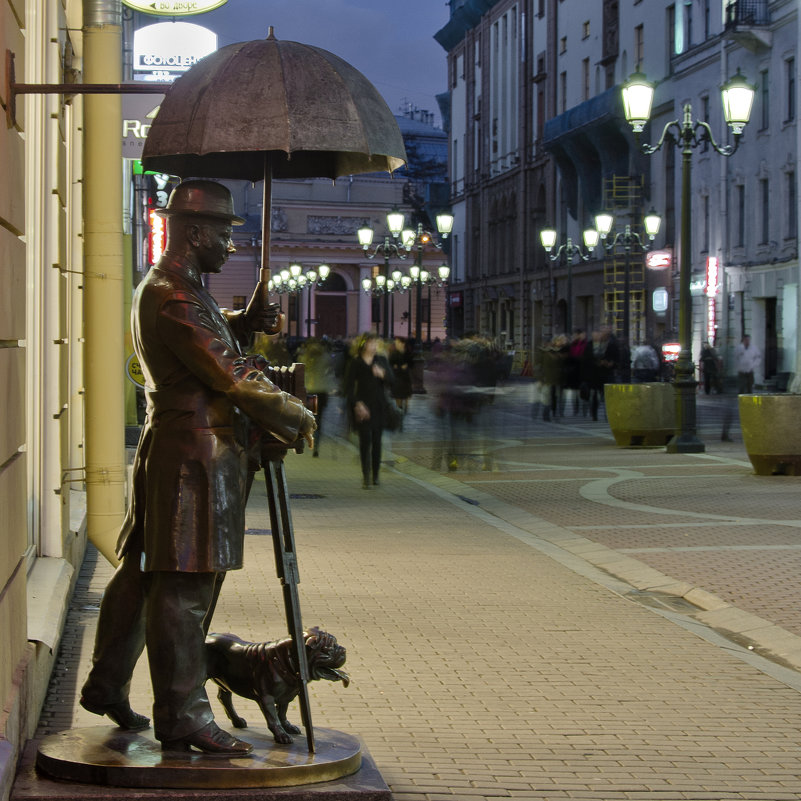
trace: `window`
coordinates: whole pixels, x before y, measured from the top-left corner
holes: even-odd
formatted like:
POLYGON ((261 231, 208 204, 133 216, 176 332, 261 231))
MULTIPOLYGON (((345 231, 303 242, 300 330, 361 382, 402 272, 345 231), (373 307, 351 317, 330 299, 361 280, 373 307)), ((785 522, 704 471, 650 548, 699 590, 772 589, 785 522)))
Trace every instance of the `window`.
POLYGON ((787 204, 788 212, 787 239, 796 239, 798 230, 797 223, 797 217, 798 213, 797 204, 796 175, 795 171, 791 171, 787 173, 787 204))
POLYGON ((560 95, 561 111, 565 112, 567 108, 567 75, 566 71, 560 72, 560 95))
POLYGON ((766 130, 769 126, 769 115, 770 111, 769 96, 769 74, 768 70, 763 70, 760 74, 760 90, 761 112, 761 130, 766 130))
POLYGON ((583 24, 582 29, 582 38, 585 39, 589 38, 590 34, 590 21, 586 20, 583 24))
POLYGON ((560 39, 560 43, 559 50, 560 54, 564 54, 566 52, 567 48, 567 38, 568 37, 564 36, 560 39))
POLYGON ((704 4, 703 6, 704 24, 704 40, 710 39, 711 33, 711 0, 703 0, 704 4))
POLYGON ((685 28, 686 36, 685 34, 684 50, 688 49, 693 44, 693 7, 692 0, 684 0, 685 28))
POLYGON ((790 58, 785 61, 787 94, 786 95, 786 121, 794 121, 796 112, 795 106, 796 104, 795 95, 795 58, 790 58))
POLYGON ((670 74, 672 73, 671 60, 673 55, 677 52, 675 48, 677 35, 677 30, 674 5, 669 5, 666 10, 666 25, 667 41, 666 46, 667 58, 666 71, 670 74))
POLYGON ((760 179, 761 206, 761 229, 760 244, 768 244, 769 240, 770 201, 769 190, 769 181, 766 179, 760 179))
POLYGON ((641 24, 636 26, 634 32, 634 67, 635 71, 640 71, 641 69, 644 57, 644 26, 641 24))
POLYGON ((745 247, 745 229, 746 225, 745 214, 745 186, 739 183, 736 188, 737 227, 734 238, 736 247, 745 247))
POLYGON ((545 0, 538 0, 538 7, 537 16, 540 18, 544 17, 545 13, 545 0))
POLYGON ((582 60, 582 99, 585 101, 589 100, 590 96, 590 59, 586 58, 582 60))

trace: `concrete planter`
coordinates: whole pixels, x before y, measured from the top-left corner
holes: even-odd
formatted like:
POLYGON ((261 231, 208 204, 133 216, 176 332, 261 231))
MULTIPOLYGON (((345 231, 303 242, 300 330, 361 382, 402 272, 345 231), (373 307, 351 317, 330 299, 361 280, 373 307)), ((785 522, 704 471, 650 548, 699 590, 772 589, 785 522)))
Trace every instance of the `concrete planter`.
POLYGON ((675 402, 673 384, 661 382, 647 382, 635 384, 607 384, 604 388, 604 400, 608 421, 618 447, 664 447, 675 433, 675 402))
POLYGON ((801 475, 801 394, 778 393, 774 394, 752 394, 738 395, 741 430, 746 450, 757 475, 801 475))

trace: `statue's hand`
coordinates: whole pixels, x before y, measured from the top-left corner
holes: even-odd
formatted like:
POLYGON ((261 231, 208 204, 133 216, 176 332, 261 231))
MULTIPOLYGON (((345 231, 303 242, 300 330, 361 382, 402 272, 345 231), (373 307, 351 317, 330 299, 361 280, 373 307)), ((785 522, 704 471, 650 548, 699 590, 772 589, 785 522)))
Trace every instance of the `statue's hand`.
POLYGON ((285 316, 281 311, 279 304, 269 302, 266 286, 259 282, 245 311, 245 318, 249 332, 263 332, 267 334, 277 334, 282 330, 285 316))
POLYGON ((309 447, 313 449, 314 443, 313 433, 317 427, 315 416, 310 410, 305 409, 305 417, 302 421, 299 427, 299 434, 305 440, 309 447))

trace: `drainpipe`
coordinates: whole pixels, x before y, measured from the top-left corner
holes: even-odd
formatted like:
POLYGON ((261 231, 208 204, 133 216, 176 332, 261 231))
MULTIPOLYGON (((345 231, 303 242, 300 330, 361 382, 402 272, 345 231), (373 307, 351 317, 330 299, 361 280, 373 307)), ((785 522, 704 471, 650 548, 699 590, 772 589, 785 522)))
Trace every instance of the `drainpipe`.
MULTIPOLYGON (((795 172, 796 191, 796 209, 789 209, 789 214, 796 214, 796 259, 797 263, 796 272, 796 315, 801 309, 801 253, 799 247, 801 240, 801 171, 796 167, 795 172)), ((789 391, 796 393, 801 393, 801 324, 796 321, 796 334, 794 368, 794 373, 789 391)), ((795 106, 795 113, 796 119, 801 111, 801 59, 798 52, 795 56, 795 87, 796 91, 795 106)), ((796 125, 796 160, 801 152, 801 126, 796 125)), ((797 15, 798 33, 801 37, 801 15, 797 15)))
MULTIPOLYGON (((87 533, 89 539, 112 564, 118 564, 114 550, 125 506, 124 389, 122 179, 121 100, 119 95, 88 95, 84 98, 84 366, 86 439, 87 533)), ((83 0, 84 34, 83 79, 85 83, 121 83, 122 37, 120 0, 83 0)))

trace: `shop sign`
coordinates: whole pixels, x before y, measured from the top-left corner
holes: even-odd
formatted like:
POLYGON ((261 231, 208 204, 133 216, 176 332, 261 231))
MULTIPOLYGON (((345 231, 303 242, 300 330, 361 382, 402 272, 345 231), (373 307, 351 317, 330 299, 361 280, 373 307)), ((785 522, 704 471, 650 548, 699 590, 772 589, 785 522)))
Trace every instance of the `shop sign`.
POLYGON ((652 308, 655 313, 665 313, 668 308, 669 298, 667 289, 663 287, 659 287, 654 290, 652 296, 652 308))
POLYGON ((123 158, 141 159, 144 143, 153 120, 157 114, 163 95, 149 95, 122 95, 122 110, 123 114, 122 127, 122 154, 123 158))
POLYGON ((135 30, 133 40, 133 69, 136 74, 148 73, 169 80, 168 76, 181 74, 191 68, 196 62, 217 49, 217 35, 212 31, 202 26, 186 22, 167 22, 154 24, 135 30))
POLYGON ((648 269, 666 269, 672 267, 673 259, 671 250, 657 250, 647 252, 646 257, 646 265, 648 269))
POLYGON ((184 16, 205 13, 216 9, 226 4, 228 0, 122 0, 123 4, 138 11, 152 15, 165 16, 184 16))
POLYGON ((145 381, 140 362, 136 354, 131 354, 126 361, 126 375, 131 382, 138 387, 143 388, 145 387, 145 381))

